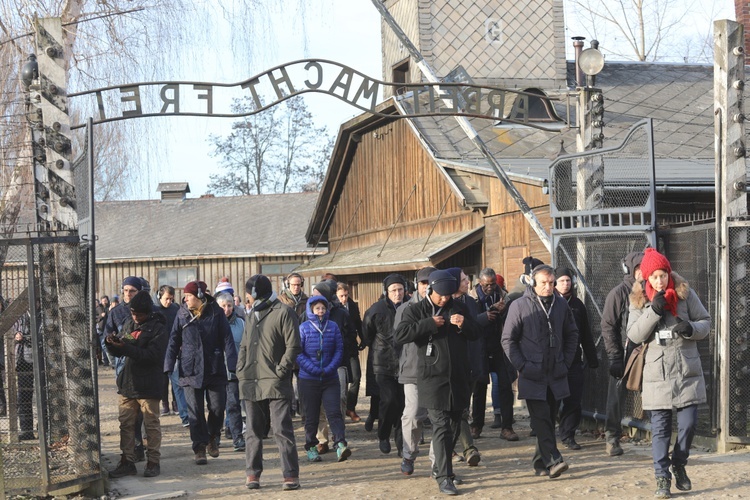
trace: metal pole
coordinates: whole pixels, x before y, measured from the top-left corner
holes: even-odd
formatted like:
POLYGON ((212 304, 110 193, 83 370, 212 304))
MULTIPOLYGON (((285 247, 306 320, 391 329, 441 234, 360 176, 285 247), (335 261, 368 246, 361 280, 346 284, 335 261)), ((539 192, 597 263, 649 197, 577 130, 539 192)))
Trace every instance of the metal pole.
MULTIPOLYGON (((551 241, 549 235, 517 189, 466 117, 457 116, 454 117, 464 132, 489 163, 498 178, 511 196, 538 237, 545 246, 548 252, 552 253, 551 241)), ((396 36, 408 51, 418 67, 429 82, 436 83, 440 82, 434 71, 391 15, 381 0, 372 0, 372 2, 390 28, 392 29, 396 36)))

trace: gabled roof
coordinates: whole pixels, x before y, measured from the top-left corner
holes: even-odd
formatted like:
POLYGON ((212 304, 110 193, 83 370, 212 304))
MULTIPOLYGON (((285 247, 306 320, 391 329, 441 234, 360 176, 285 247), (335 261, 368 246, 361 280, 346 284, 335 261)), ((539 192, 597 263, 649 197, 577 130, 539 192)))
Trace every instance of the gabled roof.
MULTIPOLYGON (((97 260, 126 260, 182 258, 208 258, 224 256, 287 256, 305 254, 312 256, 314 249, 307 246, 304 236, 318 193, 291 193, 243 196, 197 198, 180 201, 142 200, 100 202, 96 203, 97 260)), ((325 253, 325 248, 320 248, 315 254, 325 253)))
MULTIPOLYGON (((648 116, 654 119, 656 184, 714 186, 713 67, 709 65, 664 64, 607 62, 597 78, 596 87, 601 89, 604 97, 605 147, 618 145, 633 124, 648 116)), ((551 132, 515 125, 497 125, 493 120, 470 118, 472 124, 511 179, 540 184, 547 178, 550 164, 560 151, 561 141, 568 152, 575 152, 576 133, 574 129, 551 132)), ((463 184, 461 171, 495 176, 493 170, 452 116, 407 118, 415 135, 436 160, 436 165, 467 208, 481 208, 487 204, 486 196, 463 184)), ((314 243, 326 234, 329 222, 347 175, 350 161, 356 150, 358 135, 387 123, 391 119, 363 114, 341 125, 328 170, 306 236, 308 242, 314 243)), ((390 98, 378 106, 378 112, 404 115, 409 113, 411 100, 390 98)), ((565 100, 556 102, 555 109, 560 116, 567 117, 565 100)), ((572 81, 575 64, 568 60, 568 80, 572 81)), ((563 95, 568 89, 544 89, 552 94, 563 95)), ((576 104, 570 100, 571 113, 576 104)))

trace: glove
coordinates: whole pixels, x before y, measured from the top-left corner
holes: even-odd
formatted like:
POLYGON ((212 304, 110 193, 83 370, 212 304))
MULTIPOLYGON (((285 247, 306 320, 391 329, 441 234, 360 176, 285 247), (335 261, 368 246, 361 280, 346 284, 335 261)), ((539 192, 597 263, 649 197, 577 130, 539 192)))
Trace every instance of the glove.
POLYGON ((623 377, 625 369, 624 363, 622 359, 611 359, 610 362, 609 372, 612 377, 619 379, 623 377))
POLYGON ((358 344, 358 351, 363 351, 367 347, 363 342, 362 344, 358 344))
POLYGON ((678 334, 686 339, 690 339, 693 334, 693 328, 689 321, 682 321, 673 327, 672 331, 678 334))
POLYGON ((666 299, 664 291, 659 291, 654 297, 651 303, 651 307, 652 311, 660 316, 664 315, 664 308, 666 304, 666 299))

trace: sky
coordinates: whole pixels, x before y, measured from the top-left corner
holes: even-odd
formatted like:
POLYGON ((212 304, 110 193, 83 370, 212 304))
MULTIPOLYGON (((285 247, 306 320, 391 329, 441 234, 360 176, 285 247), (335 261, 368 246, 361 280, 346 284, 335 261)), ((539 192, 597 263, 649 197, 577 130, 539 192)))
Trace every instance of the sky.
MULTIPOLYGON (((302 24, 292 11, 277 15, 268 21, 277 35, 271 40, 266 40, 262 56, 250 68, 233 60, 232 51, 213 48, 192 68, 186 68, 178 79, 192 79, 207 82, 234 82, 243 80, 277 65, 304 58, 330 59, 358 70, 373 78, 382 79, 380 22, 378 13, 370 0, 322 0, 326 7, 323 12, 308 12, 304 29, 307 35, 303 36, 302 24)), ((206 193, 210 175, 220 172, 217 158, 211 157, 210 135, 226 135, 231 132, 232 118, 151 118, 165 122, 158 128, 165 134, 161 144, 163 161, 148 174, 135 194, 136 198, 157 198, 156 186, 160 182, 189 182, 191 190, 190 197, 197 197, 206 193)), ((342 123, 360 114, 359 110, 329 96, 307 93, 304 98, 314 116, 318 126, 325 125, 331 134, 335 134, 342 123)), ((734 2, 730 0, 714 0, 719 18, 734 18, 734 2)), ((695 15, 685 21, 684 30, 705 30, 708 22, 703 16, 695 15)), ((566 1, 566 37, 580 34, 566 1)), ((695 5, 697 0, 675 0, 678 4, 695 5)))

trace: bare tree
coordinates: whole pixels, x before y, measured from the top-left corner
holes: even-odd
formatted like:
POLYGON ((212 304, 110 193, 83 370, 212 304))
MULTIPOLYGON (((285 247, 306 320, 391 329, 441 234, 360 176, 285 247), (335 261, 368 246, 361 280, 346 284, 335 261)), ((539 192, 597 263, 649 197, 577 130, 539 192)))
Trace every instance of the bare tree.
POLYGON ((572 15, 585 31, 586 36, 599 40, 601 51, 623 59, 643 61, 704 62, 711 57, 711 21, 717 9, 714 2, 701 3, 695 0, 572 0, 572 15), (706 20, 705 31, 685 29, 687 20, 695 16, 706 20))
MULTIPOLYGON (((318 190, 331 153, 333 141, 325 127, 315 127, 313 118, 301 96, 297 96, 287 100, 282 108, 274 107, 234 122, 231 135, 224 137, 210 137, 214 147, 213 155, 222 158, 224 173, 211 175, 209 189, 221 194, 246 195, 272 192, 277 193, 318 190)), ((255 108, 252 99, 247 97, 233 103, 233 112, 246 113, 255 108)))

